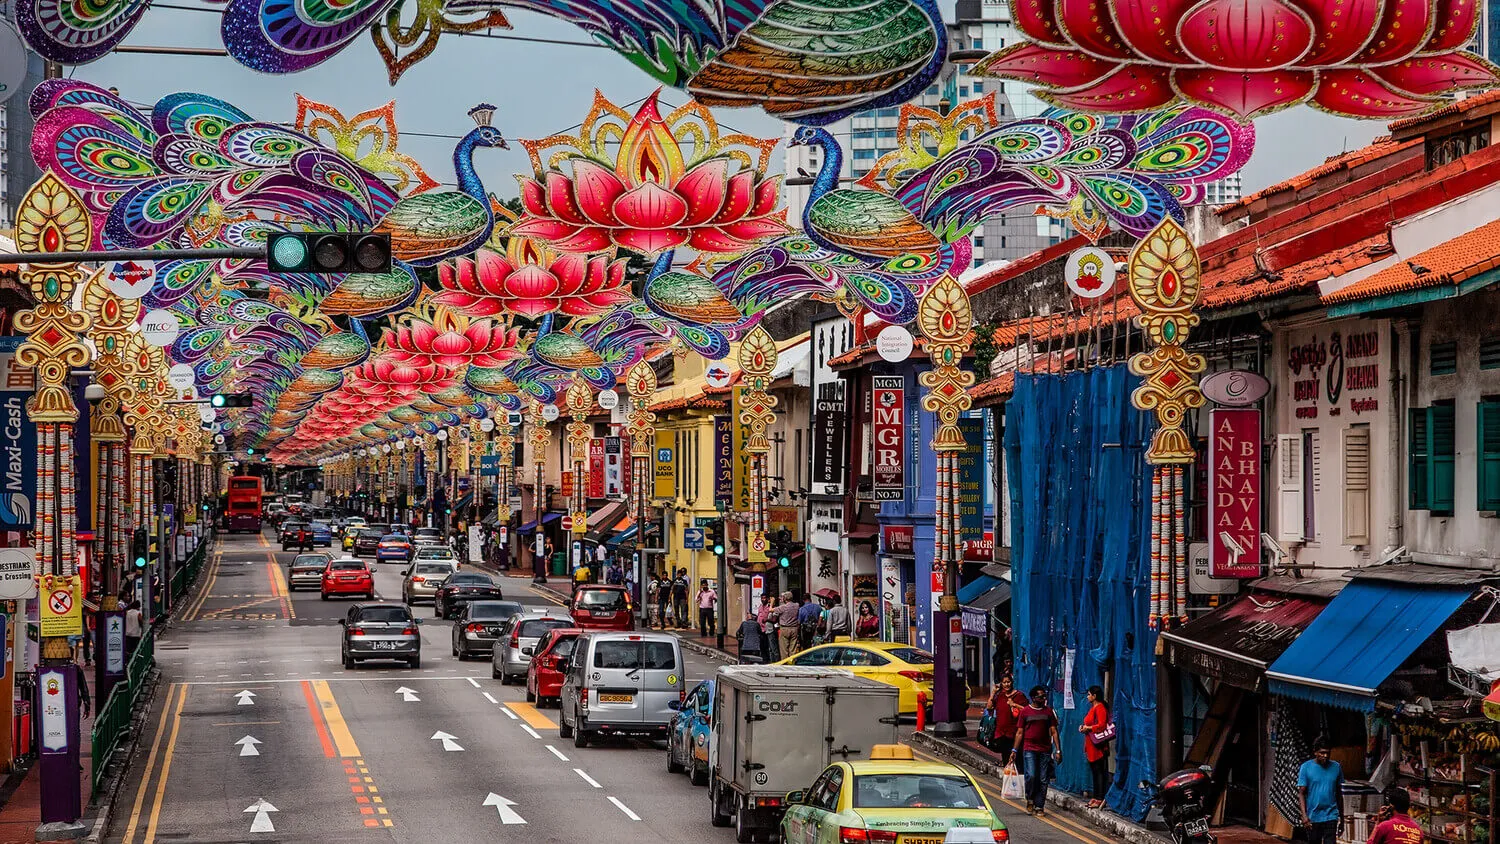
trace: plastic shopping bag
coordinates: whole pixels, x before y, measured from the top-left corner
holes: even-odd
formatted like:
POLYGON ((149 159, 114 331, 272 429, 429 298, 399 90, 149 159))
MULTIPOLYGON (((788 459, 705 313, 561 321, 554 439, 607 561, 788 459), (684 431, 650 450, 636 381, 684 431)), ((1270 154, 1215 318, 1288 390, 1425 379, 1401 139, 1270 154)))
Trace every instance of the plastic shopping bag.
POLYGON ((1002 770, 1002 799, 1020 800, 1025 798, 1025 779, 1013 766, 1009 765, 1002 770))

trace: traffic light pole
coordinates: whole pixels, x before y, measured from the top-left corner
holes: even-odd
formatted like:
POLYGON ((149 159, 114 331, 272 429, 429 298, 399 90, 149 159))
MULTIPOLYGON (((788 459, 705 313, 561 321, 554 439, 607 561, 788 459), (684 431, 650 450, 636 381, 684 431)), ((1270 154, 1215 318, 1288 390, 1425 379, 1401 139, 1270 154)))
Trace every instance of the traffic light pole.
POLYGON ((131 260, 165 261, 176 260, 259 259, 267 258, 267 249, 263 246, 248 248, 157 249, 121 250, 103 250, 80 252, 44 252, 0 253, 0 266, 12 266, 28 264, 48 264, 94 262, 109 262, 131 260))

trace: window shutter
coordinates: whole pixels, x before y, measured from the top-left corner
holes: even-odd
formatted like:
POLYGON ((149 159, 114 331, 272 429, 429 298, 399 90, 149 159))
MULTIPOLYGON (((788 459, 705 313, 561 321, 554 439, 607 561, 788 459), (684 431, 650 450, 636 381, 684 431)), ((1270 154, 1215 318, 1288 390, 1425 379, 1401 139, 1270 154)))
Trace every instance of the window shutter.
POLYGON ((1343 429, 1344 476, 1343 499, 1343 545, 1364 545, 1370 542, 1370 430, 1368 426, 1360 425, 1343 429))
POLYGON ((1303 452, 1301 435, 1278 435, 1277 446, 1278 485, 1277 489, 1278 503, 1277 540, 1284 542, 1303 542, 1304 503, 1303 496, 1303 452))
POLYGON ((1408 459, 1409 509, 1418 510, 1430 509, 1429 497, 1428 424, 1427 408, 1413 408, 1408 411, 1408 459))
POLYGON ((1429 447, 1430 485, 1429 490, 1432 512, 1450 514, 1454 511, 1454 489, 1455 425, 1454 404, 1433 405, 1428 409, 1429 419, 1429 447))
POLYGON ((1500 402, 1482 402, 1477 405, 1477 432, 1478 496, 1477 509, 1481 511, 1500 511, 1500 402))

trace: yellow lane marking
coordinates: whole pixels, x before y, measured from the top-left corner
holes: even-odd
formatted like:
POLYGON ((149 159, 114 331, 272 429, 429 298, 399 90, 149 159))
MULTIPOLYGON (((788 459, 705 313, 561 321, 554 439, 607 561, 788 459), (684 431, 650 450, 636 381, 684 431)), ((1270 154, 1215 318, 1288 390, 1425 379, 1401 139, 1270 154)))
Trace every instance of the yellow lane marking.
POLYGON ((183 621, 195 620, 200 616, 203 604, 211 593, 216 582, 218 573, 222 560, 222 551, 215 551, 210 568, 209 576, 204 585, 194 597, 188 610, 184 612, 183 621))
POLYGON ((258 538, 259 543, 262 547, 269 548, 271 547, 264 534, 260 534, 258 538))
POLYGON ((565 606, 565 603, 552 595, 539 589, 533 587, 531 591, 538 596, 558 606, 565 606))
POLYGON ((327 681, 323 680, 312 680, 311 684, 328 728, 329 733, 336 747, 338 755, 344 757, 360 757, 360 751, 343 717, 327 681))
POLYGON ((243 726, 268 725, 277 725, 283 722, 277 720, 271 721, 259 721, 211 722, 211 726, 232 726, 236 727, 243 726))
POLYGON ((164 751, 161 771, 144 837, 144 844, 154 844, 160 813, 169 779, 170 769, 181 725, 181 714, 187 698, 188 687, 184 687, 174 711, 171 731, 164 751))
POLYGON ((290 593, 285 575, 281 567, 275 559, 274 554, 268 554, 268 570, 270 574, 272 592, 279 600, 287 619, 296 618, 290 599, 290 593))
POLYGON ((166 733, 166 724, 172 709, 173 697, 179 694, 179 688, 184 695, 187 689, 175 683, 169 686, 160 719, 141 779, 126 831, 123 840, 128 844, 132 842, 140 817, 146 794, 163 738, 166 733))
POLYGON ((528 725, 538 729, 554 729, 559 725, 547 716, 543 714, 533 705, 519 702, 507 702, 503 705, 522 718, 528 725))
MULTIPOLYGON (((1035 820, 1051 826, 1077 840, 1093 844, 1107 844, 1107 840, 1096 832, 1059 816, 1047 815, 1039 817, 1028 814, 1028 816, 1035 820)), ((1024 804, 1001 797, 1000 792, 994 789, 984 780, 976 776, 984 793, 992 799, 1024 813, 1026 809, 1024 804)), ((934 762, 952 764, 949 760, 943 759, 913 747, 914 754, 934 762)))

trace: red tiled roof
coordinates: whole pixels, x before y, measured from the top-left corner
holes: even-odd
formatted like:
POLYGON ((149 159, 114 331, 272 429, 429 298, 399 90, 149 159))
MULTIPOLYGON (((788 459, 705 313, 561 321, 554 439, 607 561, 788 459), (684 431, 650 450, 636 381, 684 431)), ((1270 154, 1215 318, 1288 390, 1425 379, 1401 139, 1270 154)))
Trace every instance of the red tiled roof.
POLYGON ((1421 138, 1397 141, 1388 135, 1377 138, 1367 146, 1330 157, 1322 164, 1235 201, 1214 209, 1221 218, 1232 218, 1240 216, 1239 212, 1270 196, 1287 191, 1299 191, 1312 186, 1317 181, 1341 171, 1350 171, 1375 160, 1396 154, 1422 143, 1421 138))
POLYGON ((1013 393, 1015 377, 1015 372, 1007 372, 978 384, 970 390, 970 395, 976 406, 983 406, 986 401, 1007 397, 1013 393))
POLYGON ((1026 272, 1060 259, 1075 250, 1091 244, 1090 240, 1081 234, 1052 245, 982 275, 971 278, 965 285, 966 291, 972 296, 1011 280, 1026 272))
POLYGON ((1500 101, 1500 88, 1469 96, 1433 111, 1412 117, 1395 120, 1388 125, 1393 132, 1438 122, 1450 116, 1463 114, 1484 105, 1500 101))
POLYGON ((1349 302, 1448 284, 1458 284, 1479 274, 1500 266, 1500 221, 1493 221, 1398 262, 1356 283, 1325 295, 1322 300, 1327 304, 1349 302), (1424 271, 1419 273, 1410 266, 1415 265, 1424 271))

